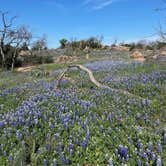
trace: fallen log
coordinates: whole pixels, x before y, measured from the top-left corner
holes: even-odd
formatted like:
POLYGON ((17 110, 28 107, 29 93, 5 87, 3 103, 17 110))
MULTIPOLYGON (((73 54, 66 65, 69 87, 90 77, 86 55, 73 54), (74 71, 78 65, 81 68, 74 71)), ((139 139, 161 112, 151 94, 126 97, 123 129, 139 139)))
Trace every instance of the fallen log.
MULTIPOLYGON (((69 65, 68 68, 63 71, 59 77, 58 80, 57 84, 55 88, 56 90, 60 85, 60 83, 63 78, 67 72, 68 72, 70 68, 77 68, 84 71, 88 73, 89 77, 91 82, 97 86, 98 88, 107 89, 108 89, 116 93, 120 93, 124 95, 131 96, 129 97, 134 97, 138 98, 142 100, 146 100, 148 99, 142 98, 142 97, 131 93, 125 90, 117 89, 112 88, 106 85, 104 85, 97 81, 94 76, 92 71, 86 67, 82 65, 76 64, 72 65, 69 65)), ((149 101, 150 103, 150 100, 148 100, 149 101)))

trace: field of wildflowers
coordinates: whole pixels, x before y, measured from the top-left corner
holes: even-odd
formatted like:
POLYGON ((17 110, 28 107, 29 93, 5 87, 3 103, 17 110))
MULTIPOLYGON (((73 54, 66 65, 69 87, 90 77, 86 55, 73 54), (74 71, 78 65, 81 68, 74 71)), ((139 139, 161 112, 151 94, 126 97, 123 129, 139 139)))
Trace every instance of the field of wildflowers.
POLYGON ((75 85, 67 81, 63 80, 61 87, 55 91, 54 88, 57 83, 56 79, 58 74, 55 70, 54 74, 46 78, 34 78, 29 72, 25 73, 0 73, 1 80, 0 84, 0 165, 10 165, 15 166, 32 165, 57 166, 62 165, 85 166, 117 166, 121 165, 134 166, 166 166, 166 70, 165 63, 132 63, 114 60, 104 60, 86 64, 87 67, 93 71, 97 79, 102 83, 116 89, 126 90, 135 95, 135 97, 128 96, 108 89, 100 89, 91 84, 88 77, 85 72, 71 71, 68 75, 75 80, 75 85))

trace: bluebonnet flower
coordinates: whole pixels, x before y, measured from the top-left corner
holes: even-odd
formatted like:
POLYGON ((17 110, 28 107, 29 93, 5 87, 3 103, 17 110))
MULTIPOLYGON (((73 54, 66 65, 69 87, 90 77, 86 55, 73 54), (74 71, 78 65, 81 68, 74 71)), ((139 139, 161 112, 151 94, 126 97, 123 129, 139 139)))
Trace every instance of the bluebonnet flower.
POLYGON ((152 161, 155 161, 156 159, 156 154, 152 152, 151 157, 152 161))
POLYGON ((162 166, 162 161, 161 156, 159 156, 157 157, 156 166, 162 166))
POLYGON ((7 157, 7 152, 4 152, 3 155, 5 157, 7 157))
POLYGON ((39 148, 36 153, 39 155, 42 153, 42 150, 39 148))
POLYGON ((0 128, 3 128, 5 125, 4 119, 3 121, 0 121, 0 128))
POLYGON ((111 133, 111 129, 112 128, 108 127, 107 132, 107 134, 110 134, 111 133))
POLYGON ((83 149, 86 149, 87 145, 87 142, 85 138, 82 140, 82 144, 81 144, 83 149))
POLYGON ((64 164, 69 164, 69 160, 67 159, 66 158, 63 153, 61 156, 61 162, 64 164))
POLYGON ((150 149, 147 148, 146 153, 148 156, 149 157, 150 157, 152 153, 150 149))
POLYGON ((51 134, 49 132, 46 137, 47 137, 48 140, 52 139, 51 138, 51 134))
POLYGON ((45 149, 48 151, 50 151, 50 144, 46 143, 45 149))
POLYGON ((55 158, 53 161, 53 162, 52 166, 57 166, 57 162, 55 158))
POLYGON ((120 155, 121 159, 123 158, 127 160, 128 158, 128 149, 127 148, 122 146, 123 145, 119 145, 118 150, 118 154, 120 155))
POLYGON ((133 144, 133 141, 131 137, 128 137, 128 139, 129 143, 133 144))
POLYGON ((38 123, 38 118, 35 118, 34 120, 34 124, 37 125, 38 123))
POLYGON ((126 66, 127 64, 128 66, 128 62, 124 62, 119 60, 104 60, 99 62, 97 61, 92 63, 86 64, 86 68, 87 67, 94 71, 99 72, 99 71, 101 72, 105 72, 110 71, 115 68, 117 69, 118 68, 122 68, 126 66))
POLYGON ((157 149, 158 153, 162 153, 162 145, 159 143, 157 147, 157 149))
POLYGON ((103 133, 104 128, 103 125, 100 125, 99 129, 101 133, 102 131, 103 133))
POLYGON ((114 166, 113 161, 111 159, 108 161, 108 165, 110 166, 114 166))
POLYGON ((73 138, 70 134, 69 138, 69 142, 72 143, 73 142, 73 138))
POLYGON ((73 149, 71 149, 70 148, 69 153, 71 157, 75 154, 74 153, 73 149))
POLYGON ((12 164, 14 160, 14 158, 11 154, 9 157, 9 162, 12 164))
POLYGON ((166 131, 164 131, 163 134, 163 141, 166 142, 166 131))
POLYGON ((141 149, 143 149, 143 145, 140 139, 137 141, 138 148, 139 147, 141 149))
POLYGON ((58 145, 58 149, 60 153, 63 151, 62 143, 59 143, 58 145))
POLYGON ((147 161, 148 159, 148 157, 147 153, 144 153, 143 156, 147 161))
POLYGON ((158 118, 156 121, 157 126, 158 125, 160 124, 160 120, 158 118))
POLYGON ((60 135, 61 134, 58 133, 54 134, 54 135, 57 141, 60 141, 61 140, 60 135))
POLYGON ((68 151, 69 151, 73 148, 73 144, 71 143, 69 143, 68 147, 68 151))
POLYGON ((151 165, 147 162, 146 161, 145 166, 149 166, 151 165))
POLYGON ((109 155, 107 154, 105 154, 105 159, 108 160, 109 160, 109 155))
POLYGON ((137 160, 137 165, 140 166, 142 166, 142 163, 140 159, 137 160))
POLYGON ((148 149, 152 151, 153 149, 153 145, 151 141, 148 143, 148 149))
POLYGON ((4 150, 4 145, 0 145, 0 150, 4 150))
POLYGON ((16 133, 16 138, 19 140, 21 140, 23 137, 21 130, 17 130, 16 133))
POLYGON ((48 164, 47 160, 45 158, 43 162, 44 166, 47 166, 48 164))

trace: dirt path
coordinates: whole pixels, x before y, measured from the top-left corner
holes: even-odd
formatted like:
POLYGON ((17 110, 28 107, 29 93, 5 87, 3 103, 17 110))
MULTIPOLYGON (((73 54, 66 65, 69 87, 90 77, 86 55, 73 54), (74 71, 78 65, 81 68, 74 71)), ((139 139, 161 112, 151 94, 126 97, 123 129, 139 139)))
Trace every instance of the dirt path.
POLYGON ((20 67, 16 69, 16 71, 21 72, 25 72, 30 71, 37 66, 28 66, 26 67, 20 67))

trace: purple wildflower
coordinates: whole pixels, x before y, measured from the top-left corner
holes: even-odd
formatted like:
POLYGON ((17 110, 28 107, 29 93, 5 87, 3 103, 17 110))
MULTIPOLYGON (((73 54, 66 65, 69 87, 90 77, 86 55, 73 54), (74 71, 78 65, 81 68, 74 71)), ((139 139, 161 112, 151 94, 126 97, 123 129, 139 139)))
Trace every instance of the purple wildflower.
POLYGON ((85 149, 86 149, 87 145, 87 143, 86 139, 83 139, 82 142, 82 148, 85 149))
POLYGON ((157 149, 158 153, 162 153, 162 145, 159 143, 157 147, 157 149))
POLYGON ((121 158, 123 158, 127 160, 128 158, 128 149, 127 148, 122 146, 121 144, 118 148, 118 154, 119 154, 121 158))

